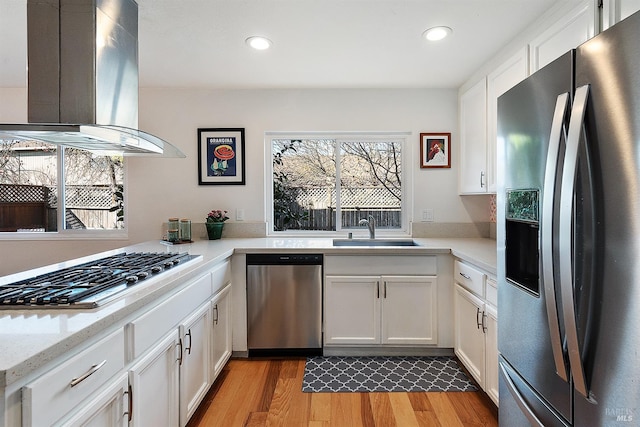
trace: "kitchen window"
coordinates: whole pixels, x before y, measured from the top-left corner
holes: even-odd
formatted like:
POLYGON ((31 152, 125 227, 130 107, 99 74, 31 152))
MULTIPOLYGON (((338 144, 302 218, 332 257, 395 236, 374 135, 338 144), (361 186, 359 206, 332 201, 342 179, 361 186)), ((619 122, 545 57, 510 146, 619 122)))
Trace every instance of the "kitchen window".
POLYGON ((406 232, 406 192, 404 188, 404 148, 406 135, 375 133, 370 134, 356 133, 338 135, 317 133, 300 135, 285 133, 269 133, 267 137, 271 155, 271 167, 268 172, 271 182, 269 226, 272 233, 306 233, 318 234, 324 232, 355 231, 363 228, 358 221, 373 216, 377 230, 382 233, 397 234, 406 232))
POLYGON ((24 238, 47 235, 97 236, 95 234, 106 236, 105 231, 117 234, 117 230, 124 230, 125 219, 124 200, 124 166, 122 155, 105 155, 33 141, 4 141, 0 146, 0 231, 5 238, 24 238))

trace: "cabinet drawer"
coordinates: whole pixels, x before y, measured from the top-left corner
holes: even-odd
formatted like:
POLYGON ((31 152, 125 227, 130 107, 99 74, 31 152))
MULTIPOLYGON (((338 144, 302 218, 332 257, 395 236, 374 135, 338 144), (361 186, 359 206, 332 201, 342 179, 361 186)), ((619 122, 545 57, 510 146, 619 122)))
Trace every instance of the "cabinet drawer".
POLYGON ((227 285, 231 280, 231 264, 228 260, 217 266, 211 271, 212 285, 212 294, 215 294, 227 285))
POLYGON ((461 285, 479 296, 484 298, 484 288, 485 274, 481 271, 459 261, 455 261, 454 268, 454 280, 461 285))
POLYGON ((85 399, 95 392, 116 374, 124 368, 124 331, 120 329, 76 355, 24 387, 22 395, 23 426, 38 426, 49 425, 58 420, 73 409, 85 399))
POLYGON ((174 295, 165 300, 149 311, 126 325, 128 345, 128 356, 130 360, 134 359, 140 356, 149 348, 180 322, 211 297, 212 293, 211 282, 211 274, 207 273, 174 295))
POLYGON ((487 302, 495 307, 497 307, 497 283, 494 279, 487 277, 486 284, 487 284, 486 289, 486 300, 487 302))

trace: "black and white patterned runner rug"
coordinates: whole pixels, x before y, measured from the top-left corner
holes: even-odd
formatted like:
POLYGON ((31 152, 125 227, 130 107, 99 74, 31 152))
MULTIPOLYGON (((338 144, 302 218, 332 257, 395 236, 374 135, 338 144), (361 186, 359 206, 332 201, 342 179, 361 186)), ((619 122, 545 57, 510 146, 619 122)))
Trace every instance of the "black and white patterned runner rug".
POLYGON ((404 392, 437 391, 477 391, 476 387, 459 367, 455 358, 447 356, 427 357, 320 357, 307 357, 303 379, 302 392, 404 392))

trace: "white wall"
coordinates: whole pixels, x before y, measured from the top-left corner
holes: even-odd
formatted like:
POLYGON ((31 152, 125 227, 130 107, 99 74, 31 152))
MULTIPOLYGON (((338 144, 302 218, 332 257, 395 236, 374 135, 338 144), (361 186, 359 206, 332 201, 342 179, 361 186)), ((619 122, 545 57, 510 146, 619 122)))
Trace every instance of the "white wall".
MULTIPOLYGON (((245 222, 261 223, 265 222, 265 165, 271 160, 265 156, 264 131, 411 131, 407 168, 411 176, 414 203, 411 212, 419 222, 421 209, 433 208, 435 223, 462 223, 489 222, 488 198, 482 197, 461 197, 457 195, 458 158, 457 131, 457 90, 403 89, 323 90, 208 90, 197 88, 142 88, 140 92, 139 118, 140 128, 164 138, 179 148, 188 156, 184 159, 163 159, 143 157, 127 158, 129 239, 124 241, 78 242, 47 241, 31 242, 0 241, 0 275, 129 244, 162 237, 162 223, 172 216, 191 218, 193 222, 202 222, 210 209, 229 209, 234 222, 236 208, 245 209, 245 222), (197 129, 204 127, 244 127, 246 134, 246 186, 199 186, 197 172, 197 129), (419 169, 419 132, 452 132, 452 169, 419 169)), ((13 107, 0 109, 0 122, 26 122, 25 89, 0 89, 0 99, 11 99, 13 107)))
POLYGON ((457 194, 457 91, 420 89, 295 90, 224 90, 142 88, 141 92, 140 127, 165 138, 177 146, 187 155, 187 159, 131 159, 129 174, 130 204, 140 204, 148 209, 144 215, 134 215, 131 236, 135 240, 149 237, 151 230, 145 221, 154 218, 156 225, 170 216, 190 217, 194 221, 203 221, 207 212, 213 208, 230 210, 233 221, 236 207, 244 209, 246 222, 265 221, 265 168, 270 160, 265 154, 264 132, 269 131, 409 131, 409 157, 406 166, 413 182, 413 217, 420 221, 421 209, 433 208, 436 222, 487 222, 489 213, 486 199, 473 198, 463 201, 457 194), (246 129, 246 186, 197 186, 197 128, 242 127, 246 129), (452 169, 419 169, 419 132, 452 132, 452 169), (144 182, 164 191, 160 197, 135 183, 144 182))

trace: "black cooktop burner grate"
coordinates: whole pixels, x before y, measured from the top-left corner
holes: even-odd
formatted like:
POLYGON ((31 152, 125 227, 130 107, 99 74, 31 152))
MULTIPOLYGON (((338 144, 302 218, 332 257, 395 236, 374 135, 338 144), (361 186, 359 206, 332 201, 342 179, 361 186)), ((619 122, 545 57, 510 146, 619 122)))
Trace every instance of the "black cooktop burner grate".
POLYGON ((182 263, 192 260, 197 256, 184 253, 179 254, 171 253, 143 253, 138 252, 118 254, 31 278, 0 286, 0 306, 5 308, 31 306, 88 307, 97 307, 97 302, 124 290, 133 285, 152 276, 157 275, 182 263))

